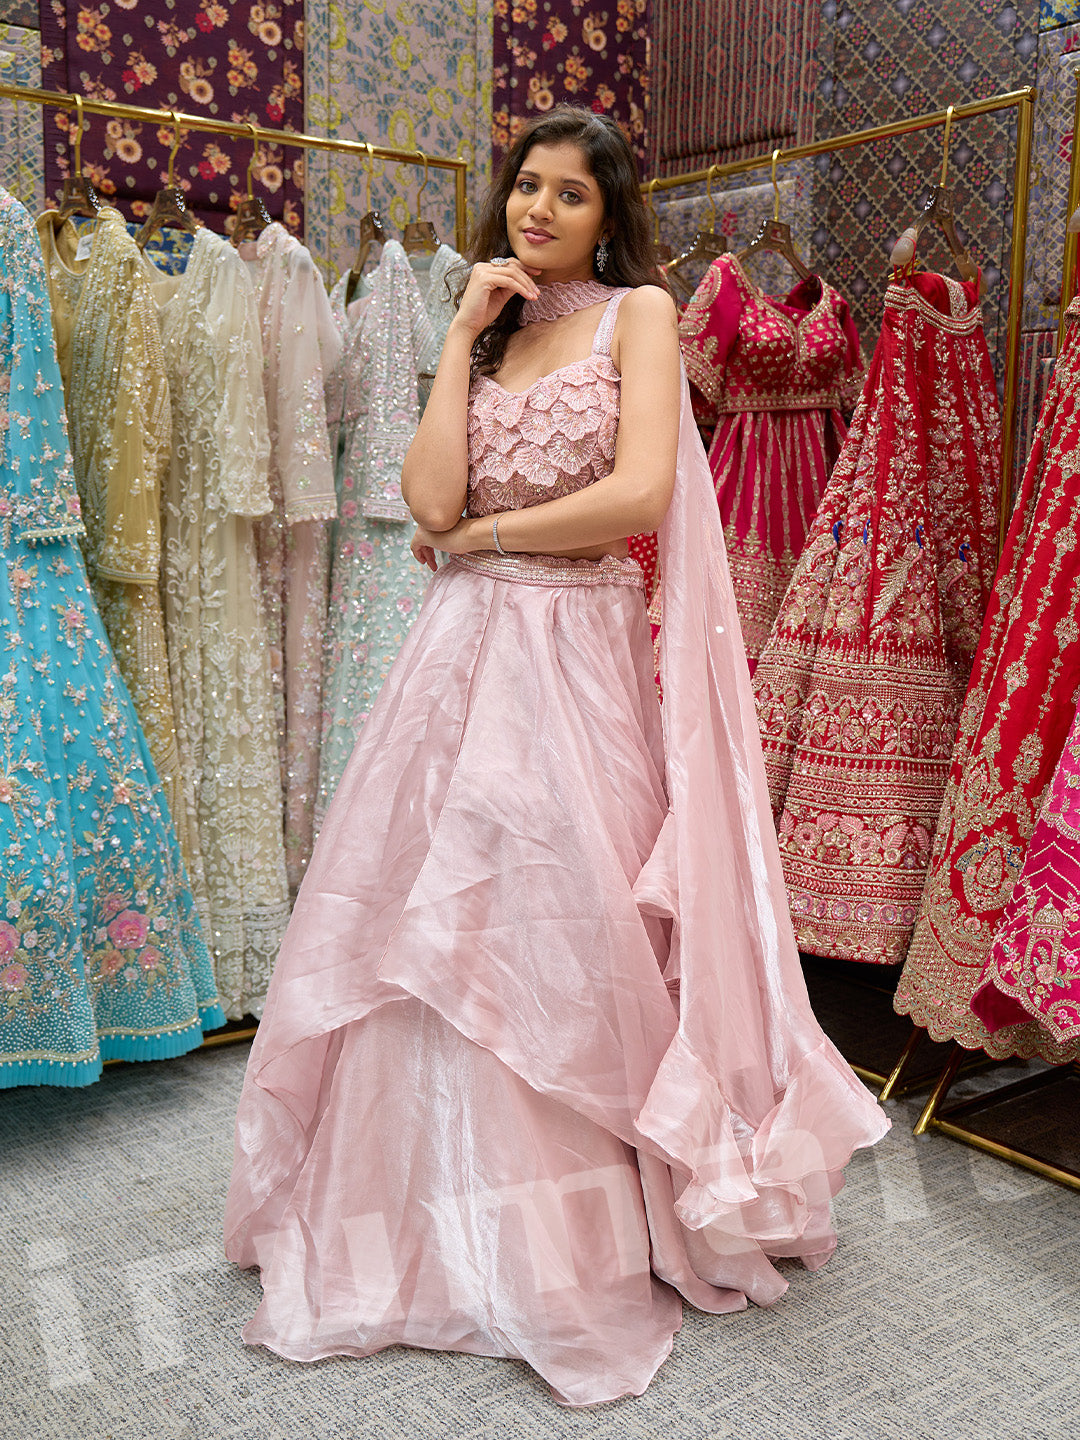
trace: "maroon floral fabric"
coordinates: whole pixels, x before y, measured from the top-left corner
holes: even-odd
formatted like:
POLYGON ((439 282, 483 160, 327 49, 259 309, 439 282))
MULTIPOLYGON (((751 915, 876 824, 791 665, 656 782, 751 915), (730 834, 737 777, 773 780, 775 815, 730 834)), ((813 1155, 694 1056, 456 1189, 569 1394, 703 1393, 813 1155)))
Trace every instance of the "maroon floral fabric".
MULTIPOLYGON (((41 0, 43 85, 92 97, 282 129, 303 129, 303 0, 264 0, 260 3, 211 0, 175 0, 168 9, 154 0, 101 0, 96 5, 67 0, 41 0)), ((88 115, 82 143, 83 166, 101 197, 136 219, 144 215, 164 181, 173 128, 88 115)), ((252 143, 194 130, 185 134, 174 172, 198 218, 219 232, 229 230, 232 213, 245 193, 252 143)), ((252 182, 272 215, 297 232, 303 227, 303 152, 258 144, 252 182)), ((46 122, 45 158, 46 188, 50 195, 59 192, 70 165, 69 124, 74 135, 75 112, 51 111, 46 122)))
POLYGON ((614 117, 626 133, 641 164, 645 161, 649 0, 494 0, 493 101, 493 152, 496 165, 525 121, 552 108, 557 102, 585 105, 614 117))

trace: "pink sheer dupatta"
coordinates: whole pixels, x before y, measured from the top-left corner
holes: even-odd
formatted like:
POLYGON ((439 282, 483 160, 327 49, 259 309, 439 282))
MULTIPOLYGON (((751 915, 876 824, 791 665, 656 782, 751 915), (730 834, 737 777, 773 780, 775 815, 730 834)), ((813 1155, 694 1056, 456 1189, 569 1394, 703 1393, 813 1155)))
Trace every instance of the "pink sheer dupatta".
MULTIPOLYGON (((875 1143, 890 1128, 886 1116, 822 1032, 809 1004, 789 915, 762 757, 756 714, 711 478, 684 384, 674 499, 659 534, 662 601, 660 663, 669 809, 659 840, 634 889, 641 910, 673 920, 672 947, 665 978, 679 993, 679 1024, 636 1124, 672 1160, 678 1218, 717 1254, 798 1256, 812 1269, 824 1263, 836 1245, 828 1204, 854 1148, 875 1143)), ((739 1283, 737 1262, 726 1279, 710 1264, 712 1283, 739 1283)))

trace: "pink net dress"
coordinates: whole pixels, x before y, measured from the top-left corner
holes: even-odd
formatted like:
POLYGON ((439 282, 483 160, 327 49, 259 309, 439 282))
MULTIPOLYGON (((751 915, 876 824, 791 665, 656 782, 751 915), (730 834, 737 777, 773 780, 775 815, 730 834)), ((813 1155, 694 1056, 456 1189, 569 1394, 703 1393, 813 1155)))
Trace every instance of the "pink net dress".
MULTIPOLYGON (((524 1359, 573 1406, 641 1393, 671 1348, 684 1298, 717 1313, 775 1300, 787 1286, 768 1256, 797 1256, 817 1268, 836 1245, 828 1210, 853 1147, 876 1140, 888 1123, 819 1030, 807 1004, 787 915, 753 711, 705 458, 684 401, 680 473, 659 546, 668 584, 663 621, 680 642, 660 651, 666 701, 661 720, 639 567, 632 560, 574 561, 483 553, 442 566, 366 723, 329 809, 281 953, 241 1097, 226 1223, 227 1254, 240 1265, 261 1267, 264 1298, 244 1337, 300 1361, 400 1344, 524 1359), (731 836, 715 877, 717 836, 731 836)), ((606 301, 592 354, 515 394, 483 376, 471 388, 469 509, 476 515, 537 503, 599 481, 613 469, 621 381, 608 349, 621 293, 593 284, 549 287, 565 308, 606 301)))

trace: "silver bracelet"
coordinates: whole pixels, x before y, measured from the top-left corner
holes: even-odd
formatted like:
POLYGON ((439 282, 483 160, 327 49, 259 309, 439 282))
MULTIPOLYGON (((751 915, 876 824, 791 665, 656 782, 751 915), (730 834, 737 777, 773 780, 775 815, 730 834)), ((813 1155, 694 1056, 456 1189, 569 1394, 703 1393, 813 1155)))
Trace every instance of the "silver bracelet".
POLYGON ((505 556, 508 552, 506 552, 500 543, 498 535, 498 523, 499 517, 495 516, 492 521, 492 535, 495 548, 498 553, 505 556))

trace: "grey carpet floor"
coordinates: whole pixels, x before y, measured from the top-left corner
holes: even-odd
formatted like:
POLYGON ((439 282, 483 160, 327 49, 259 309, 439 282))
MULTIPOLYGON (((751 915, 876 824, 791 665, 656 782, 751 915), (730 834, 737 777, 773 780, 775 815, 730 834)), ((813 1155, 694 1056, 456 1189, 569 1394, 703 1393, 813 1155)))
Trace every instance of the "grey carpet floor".
POLYGON ((561 1410, 538 1379, 517 1363, 395 1349, 365 1360, 335 1359, 304 1367, 243 1346, 238 1331, 257 1303, 257 1280, 233 1270, 221 1256, 220 1220, 231 1152, 231 1125, 247 1051, 237 1046, 160 1064, 116 1068, 87 1091, 21 1090, 0 1094, 0 1359, 0 1434, 7 1440, 387 1440, 554 1440, 559 1437, 677 1440, 1071 1440, 1076 1433, 1080 1368, 1079 1195, 939 1137, 912 1138, 913 1107, 893 1106, 894 1128, 877 1150, 856 1156, 836 1207, 841 1246, 828 1268, 814 1276, 791 1266, 789 1292, 775 1307, 717 1319, 688 1310, 672 1356, 644 1397, 586 1411, 561 1410))

